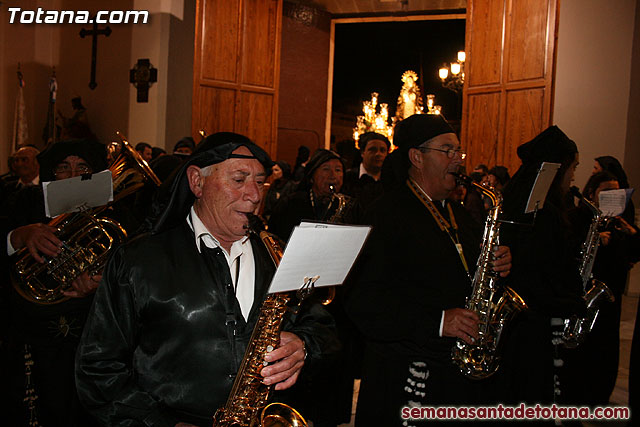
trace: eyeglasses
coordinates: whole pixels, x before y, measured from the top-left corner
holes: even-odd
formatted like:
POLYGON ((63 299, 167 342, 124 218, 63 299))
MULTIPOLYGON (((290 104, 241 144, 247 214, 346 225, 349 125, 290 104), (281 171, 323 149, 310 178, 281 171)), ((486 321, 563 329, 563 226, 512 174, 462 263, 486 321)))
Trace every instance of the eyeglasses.
POLYGON ((457 153, 463 161, 466 157, 466 152, 460 149, 452 149, 454 148, 447 149, 440 149, 428 147, 416 147, 422 152, 426 152, 424 151, 430 150, 442 152, 447 154, 447 158, 452 159, 454 158, 457 153))
POLYGON ((73 169, 70 165, 62 164, 57 166, 54 170, 54 174, 57 176, 70 176, 74 172, 80 175, 89 174, 87 173, 92 173, 92 169, 87 165, 80 165, 73 169))

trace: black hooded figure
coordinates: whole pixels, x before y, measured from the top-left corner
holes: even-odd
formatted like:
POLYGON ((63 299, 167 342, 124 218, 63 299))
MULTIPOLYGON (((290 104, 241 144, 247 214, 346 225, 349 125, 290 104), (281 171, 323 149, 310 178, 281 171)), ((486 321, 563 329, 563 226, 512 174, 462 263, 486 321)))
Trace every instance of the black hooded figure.
MULTIPOLYGON (((214 412, 225 404, 261 310, 275 267, 265 246, 257 235, 247 230, 246 217, 250 217, 249 206, 257 207, 262 181, 271 169, 272 162, 266 152, 245 136, 226 132, 207 136, 178 172, 171 184, 171 191, 150 231, 122 245, 109 259, 86 324, 76 358, 76 379, 80 400, 102 425, 138 425, 173 426, 180 422, 210 427, 214 412)), ((306 351, 306 363, 313 363, 337 346, 331 317, 318 305, 310 304, 284 317, 283 330, 294 334, 296 350, 290 356, 306 351)))
POLYGON ((513 255, 512 270, 507 282, 526 302, 529 309, 515 318, 504 340, 505 350, 503 365, 498 372, 496 380, 502 384, 497 388, 505 393, 497 398, 502 402, 516 404, 521 402, 547 404, 553 403, 560 393, 557 383, 554 389, 554 364, 559 364, 558 348, 551 342, 557 343, 557 336, 552 338, 552 321, 556 331, 562 329, 561 320, 575 314, 584 315, 585 306, 582 297, 582 284, 578 269, 576 246, 568 219, 567 194, 578 159, 578 151, 575 143, 556 126, 552 126, 528 142, 518 147, 517 153, 523 163, 504 190, 503 219, 514 221, 519 225, 503 224, 501 230, 501 243, 510 247, 513 255), (543 207, 534 217, 533 213, 524 214, 528 198, 542 162, 560 163, 560 167, 551 185, 543 207))

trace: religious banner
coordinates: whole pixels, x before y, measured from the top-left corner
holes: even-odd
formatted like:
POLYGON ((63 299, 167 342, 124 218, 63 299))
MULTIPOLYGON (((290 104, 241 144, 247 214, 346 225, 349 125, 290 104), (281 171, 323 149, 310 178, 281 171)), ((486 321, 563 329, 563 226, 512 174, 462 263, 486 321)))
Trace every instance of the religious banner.
POLYGON ((46 147, 56 142, 57 136, 57 129, 55 119, 55 106, 57 95, 57 81, 54 66, 49 84, 49 98, 47 112, 47 117, 45 127, 44 126, 42 137, 46 147))
POLYGON ((23 90, 24 86, 24 80, 20 68, 20 64, 18 64, 18 69, 17 73, 18 81, 18 93, 16 99, 13 128, 13 144, 14 150, 18 150, 19 148, 27 143, 28 135, 28 131, 23 90))

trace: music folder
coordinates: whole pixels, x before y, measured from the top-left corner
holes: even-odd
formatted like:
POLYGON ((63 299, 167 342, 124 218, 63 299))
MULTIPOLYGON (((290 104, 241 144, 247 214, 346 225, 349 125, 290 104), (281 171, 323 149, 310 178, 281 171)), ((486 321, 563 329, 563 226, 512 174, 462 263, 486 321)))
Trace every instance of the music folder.
POLYGON ((551 184, 560 166, 561 165, 557 163, 543 162, 539 169, 526 206, 525 214, 539 210, 543 208, 546 197, 551 184))
POLYGON ((72 212, 93 207, 102 206, 113 200, 113 188, 111 171, 107 170, 97 173, 80 176, 57 181, 44 182, 43 187, 45 203, 45 212, 46 216, 52 218, 63 213, 72 212))
POLYGON ((297 290, 311 280, 315 287, 341 285, 349 272, 362 248, 372 227, 367 226, 359 226, 304 222, 295 228, 286 246, 283 256, 270 285, 269 293, 285 292, 297 290))

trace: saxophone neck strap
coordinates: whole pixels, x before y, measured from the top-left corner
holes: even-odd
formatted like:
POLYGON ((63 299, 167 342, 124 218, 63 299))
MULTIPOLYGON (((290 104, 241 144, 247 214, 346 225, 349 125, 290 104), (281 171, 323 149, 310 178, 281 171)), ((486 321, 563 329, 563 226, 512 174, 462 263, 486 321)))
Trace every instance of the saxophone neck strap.
POLYGON ((446 206, 449 214, 450 223, 438 210, 429 196, 411 177, 407 181, 407 185, 412 192, 422 203, 427 209, 439 227, 441 231, 446 232, 451 241, 454 245, 457 251, 462 264, 469 278, 469 268, 464 254, 462 245, 459 238, 458 227, 451 205, 447 202, 446 206))

